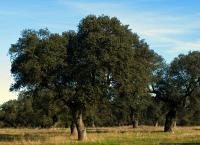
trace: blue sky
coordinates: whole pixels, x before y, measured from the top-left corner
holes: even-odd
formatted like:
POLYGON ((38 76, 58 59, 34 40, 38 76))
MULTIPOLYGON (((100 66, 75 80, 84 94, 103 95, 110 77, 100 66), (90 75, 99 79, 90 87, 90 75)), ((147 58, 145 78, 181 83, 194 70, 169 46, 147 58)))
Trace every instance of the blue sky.
POLYGON ((133 32, 137 32, 141 38, 146 40, 150 46, 150 48, 154 50, 165 58, 167 62, 169 62, 180 53, 186 53, 193 50, 200 50, 200 0, 122 0, 50 0, 0 0, 0 104, 11 99, 16 99, 17 97, 16 93, 10 93, 9 90, 10 85, 13 81, 10 72, 10 62, 8 52, 8 50, 11 44, 16 42, 19 37, 22 30, 28 28, 34 29, 47 28, 52 32, 61 32, 69 30, 77 30, 77 25, 82 18, 89 14, 101 15, 103 14, 111 16, 115 16, 119 18, 123 24, 129 24, 133 32))

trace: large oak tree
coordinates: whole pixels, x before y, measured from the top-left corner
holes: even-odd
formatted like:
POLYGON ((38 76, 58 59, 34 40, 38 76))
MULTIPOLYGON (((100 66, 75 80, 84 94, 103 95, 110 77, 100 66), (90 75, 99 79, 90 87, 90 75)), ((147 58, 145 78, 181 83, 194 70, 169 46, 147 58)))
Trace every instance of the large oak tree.
POLYGON ((144 100, 142 96, 146 96, 148 92, 147 88, 153 77, 154 70, 158 67, 161 59, 157 54, 152 51, 144 41, 139 39, 138 35, 132 32, 127 25, 123 25, 116 17, 101 16, 97 17, 92 15, 86 17, 80 22, 77 32, 66 32, 61 35, 51 33, 47 30, 42 29, 38 31, 28 30, 23 31, 22 35, 19 39, 17 43, 12 45, 9 52, 11 56, 12 67, 11 71, 16 82, 11 86, 11 90, 26 91, 32 92, 33 96, 38 97, 47 96, 53 100, 58 100, 62 101, 70 108, 72 115, 72 127, 76 126, 79 140, 84 140, 86 135, 85 125, 83 119, 85 112, 94 108, 99 101, 104 100, 120 105, 124 103, 133 118, 139 107, 142 108, 144 100), (143 102, 138 104, 138 101, 143 102))

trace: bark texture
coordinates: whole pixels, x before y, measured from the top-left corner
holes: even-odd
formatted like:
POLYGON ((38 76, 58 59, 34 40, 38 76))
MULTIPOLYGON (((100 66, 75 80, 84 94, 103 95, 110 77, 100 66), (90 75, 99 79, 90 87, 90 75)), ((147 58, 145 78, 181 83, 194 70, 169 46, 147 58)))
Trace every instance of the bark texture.
POLYGON ((167 113, 166 118, 164 130, 164 132, 173 132, 174 123, 176 118, 176 109, 172 109, 174 110, 171 110, 167 113))
POLYGON ((73 112, 73 116, 76 127, 77 128, 78 138, 79 141, 82 141, 86 139, 86 131, 85 126, 83 120, 82 111, 80 110, 74 110, 73 112))

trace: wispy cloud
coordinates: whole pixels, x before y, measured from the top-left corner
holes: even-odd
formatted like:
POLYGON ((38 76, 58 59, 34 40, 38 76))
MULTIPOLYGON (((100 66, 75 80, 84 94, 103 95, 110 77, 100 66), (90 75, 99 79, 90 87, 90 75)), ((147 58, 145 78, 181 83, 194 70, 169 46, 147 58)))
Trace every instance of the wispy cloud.
MULTIPOLYGON (((106 14, 111 16, 115 16, 119 17, 122 22, 126 24, 129 24, 133 31, 138 33, 141 37, 146 39, 150 43, 151 47, 157 49, 155 50, 161 51, 165 53, 164 55, 171 54, 171 56, 178 55, 178 53, 185 53, 191 50, 200 50, 200 41, 195 39, 194 40, 186 39, 195 35, 198 35, 200 28, 200 13, 196 12, 197 13, 190 13, 186 14, 176 13, 171 12, 171 13, 163 11, 155 11, 151 9, 143 10, 145 9, 139 9, 136 3, 140 1, 134 1, 136 5, 133 4, 131 7, 121 2, 122 3, 105 2, 107 1, 100 2, 92 1, 94 2, 82 1, 58 0, 60 4, 67 6, 74 7, 78 11, 84 15, 91 14, 106 14), (182 38, 182 37, 186 38, 183 41, 182 38)), ((172 59, 172 57, 167 57, 168 61, 172 59)), ((156 0, 153 2, 161 2, 160 0, 156 0)), ((143 0, 144 3, 147 0, 143 0)))
POLYGON ((163 55, 171 61, 172 58, 180 53, 186 53, 189 51, 200 50, 200 33, 199 35, 200 29, 200 21, 197 14, 184 16, 172 16, 170 17, 165 15, 155 14, 153 15, 148 17, 148 18, 144 15, 145 20, 137 21, 133 24, 136 26, 132 28, 134 29, 135 28, 141 36, 143 36, 151 44, 151 48, 155 48, 160 51, 164 52, 163 55), (170 56, 166 55, 171 55, 171 58, 170 56), (166 19, 162 19, 165 18, 166 16, 166 19), (154 16, 157 15, 156 17, 154 16))
POLYGON ((174 41, 174 48, 169 49, 169 51, 171 51, 173 53, 179 52, 186 53, 189 51, 193 51, 198 50, 200 51, 200 38, 199 40, 189 41, 174 41))

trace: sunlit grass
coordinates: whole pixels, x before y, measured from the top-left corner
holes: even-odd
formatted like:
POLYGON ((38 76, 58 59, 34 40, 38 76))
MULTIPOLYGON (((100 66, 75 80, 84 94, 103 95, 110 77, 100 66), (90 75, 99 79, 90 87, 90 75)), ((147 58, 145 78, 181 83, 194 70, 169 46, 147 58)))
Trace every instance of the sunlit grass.
POLYGON ((141 126, 135 130, 130 127, 126 127, 104 128, 95 128, 97 129, 89 128, 87 130, 87 140, 83 142, 78 142, 75 137, 69 137, 69 129, 54 129, 56 128, 48 129, 0 129, 0 145, 69 145, 73 144, 78 145, 121 145, 144 144, 154 144, 154 145, 162 143, 200 143, 200 127, 179 127, 175 128, 175 133, 164 133, 162 127, 157 127, 141 126))

